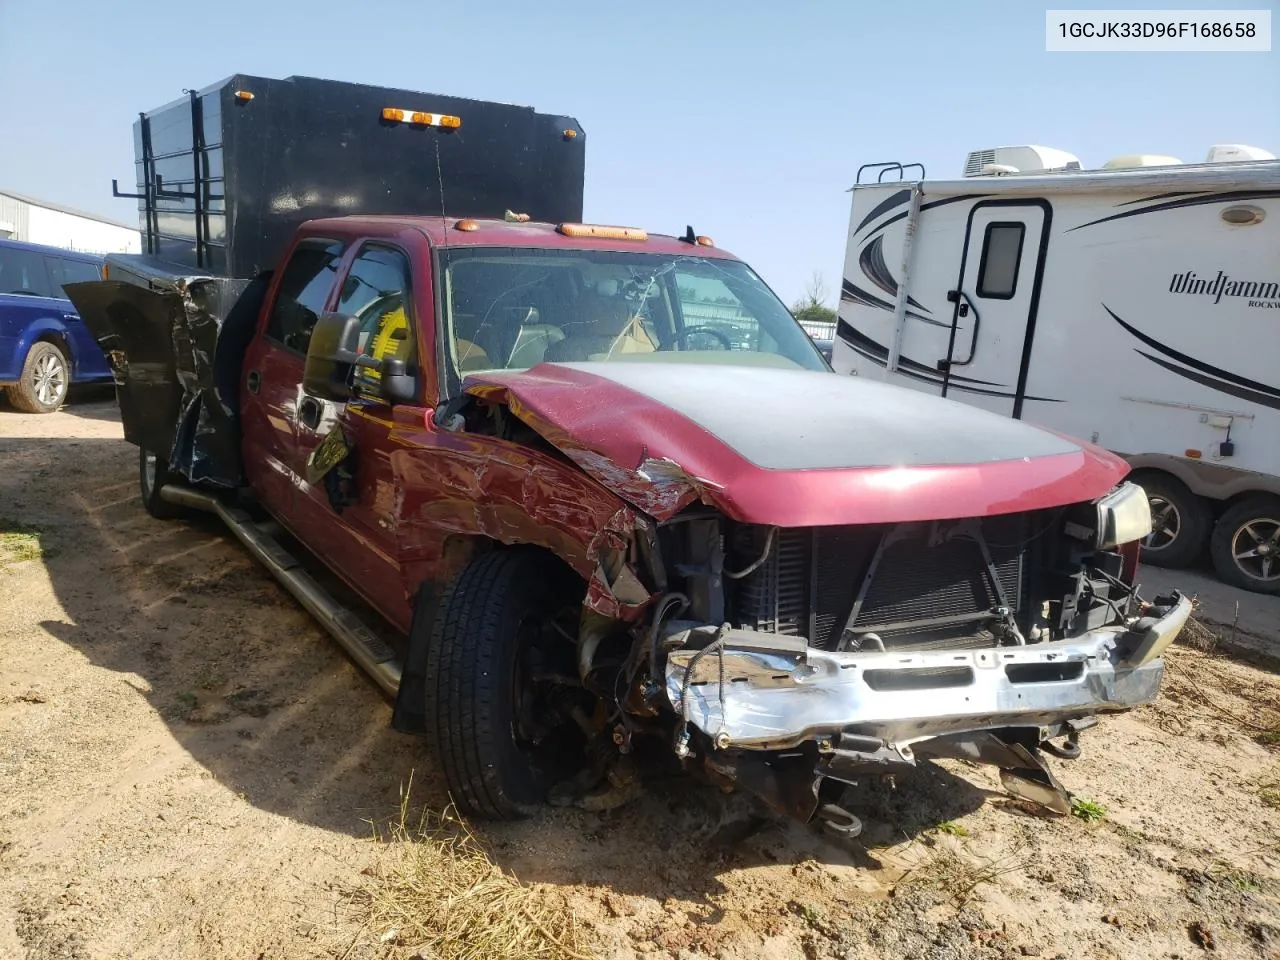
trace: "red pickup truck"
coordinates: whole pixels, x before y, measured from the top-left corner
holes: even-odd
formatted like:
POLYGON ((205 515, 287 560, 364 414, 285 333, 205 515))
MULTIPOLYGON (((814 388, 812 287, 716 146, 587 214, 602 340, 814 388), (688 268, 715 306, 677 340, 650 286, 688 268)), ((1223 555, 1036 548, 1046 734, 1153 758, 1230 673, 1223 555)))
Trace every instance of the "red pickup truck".
MULTIPOLYGON (((428 196, 402 216, 377 207, 338 217, 301 217, 277 258, 269 250, 271 190, 257 191, 260 218, 248 235, 199 223, 199 182, 155 181, 143 150, 139 199, 151 256, 109 260, 108 279, 70 292, 115 367, 127 438, 139 445, 142 500, 155 516, 213 510, 395 700, 395 727, 425 736, 461 809, 475 817, 518 817, 547 802, 601 808, 625 801, 643 780, 635 758, 644 742, 664 745, 688 771, 755 794, 777 810, 847 836, 861 828, 841 798, 849 784, 933 757, 960 757, 997 766, 1009 791, 1064 811, 1069 798, 1040 755, 1078 756, 1078 735, 1101 715, 1152 701, 1162 680, 1162 651, 1179 633, 1192 607, 1179 593, 1142 601, 1135 588, 1140 543, 1152 527, 1146 498, 1120 459, 1088 444, 922 393, 835 375, 786 308, 749 267, 692 230, 669 236, 536 214, 581 205, 570 173, 539 198, 550 164, 544 155, 520 205, 519 170, 449 207, 451 178, 441 145, 466 134, 472 114, 521 108, 329 84, 327 112, 354 130, 379 107, 425 118, 428 196), (339 604, 296 559, 299 547, 318 557, 391 625, 391 644, 339 604), (160 263, 156 247, 181 240, 154 215, 159 191, 196 223, 193 251, 220 269, 160 263)), ((196 95, 226 112, 299 99, 299 83, 238 77, 196 95)), ((521 134, 524 147, 580 147, 581 127, 552 117, 555 138, 521 134)), ((287 142, 315 151, 315 125, 287 142)), ((221 202, 233 207, 231 168, 221 202)))

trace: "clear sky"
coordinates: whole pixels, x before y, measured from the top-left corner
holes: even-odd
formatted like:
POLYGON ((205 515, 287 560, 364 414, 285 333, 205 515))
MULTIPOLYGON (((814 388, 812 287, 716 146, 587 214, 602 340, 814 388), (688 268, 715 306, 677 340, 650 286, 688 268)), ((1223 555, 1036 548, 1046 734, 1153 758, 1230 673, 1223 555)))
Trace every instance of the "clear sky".
MULTIPOLYGON (((1096 4, 923 0, 876 2, 600 0, 388 0, 216 3, 0 0, 0 187, 134 222, 133 202, 110 198, 110 178, 133 182, 131 125, 137 114, 238 72, 270 76, 307 75, 524 104, 577 117, 588 135, 586 218, 678 234, 688 224, 750 262, 788 303, 800 295, 814 271, 822 271, 832 296, 839 286, 848 216, 848 188, 859 164, 882 160, 923 161, 931 177, 958 177, 969 149, 1028 143, 1060 147, 1094 167, 1121 153, 1148 152, 1201 161, 1212 143, 1247 143, 1280 153, 1280 24, 1275 0, 1183 4, 1190 9, 1272 9, 1274 50, 1268 54, 1045 53, 1045 8, 1101 7, 1096 4)), ((1130 8, 1171 8, 1166 2, 1112 4, 1130 8)))

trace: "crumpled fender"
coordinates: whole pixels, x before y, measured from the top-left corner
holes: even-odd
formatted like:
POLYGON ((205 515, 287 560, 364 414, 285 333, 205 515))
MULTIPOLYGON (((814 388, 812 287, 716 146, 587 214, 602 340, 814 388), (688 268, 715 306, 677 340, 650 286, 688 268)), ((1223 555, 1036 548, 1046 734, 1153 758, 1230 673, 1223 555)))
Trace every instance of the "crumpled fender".
POLYGON ((482 536, 506 544, 530 544, 549 550, 573 569, 588 583, 586 606, 604 616, 626 620, 638 619, 652 598, 628 561, 637 528, 645 522, 638 512, 581 470, 542 452, 494 436, 437 431, 402 434, 390 461, 400 499, 397 510, 402 562, 408 588, 427 580, 446 581, 463 558, 451 552, 447 535, 482 536))

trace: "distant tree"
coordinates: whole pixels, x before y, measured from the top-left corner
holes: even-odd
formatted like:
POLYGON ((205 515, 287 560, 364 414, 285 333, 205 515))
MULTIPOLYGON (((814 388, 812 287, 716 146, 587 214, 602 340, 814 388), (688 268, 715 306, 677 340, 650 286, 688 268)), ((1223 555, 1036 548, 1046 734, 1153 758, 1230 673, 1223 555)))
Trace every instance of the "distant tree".
POLYGON ((834 324, 838 318, 836 310, 826 305, 827 293, 824 277, 820 271, 815 271, 807 285, 803 296, 792 305, 792 312, 798 321, 805 323, 819 323, 834 324))

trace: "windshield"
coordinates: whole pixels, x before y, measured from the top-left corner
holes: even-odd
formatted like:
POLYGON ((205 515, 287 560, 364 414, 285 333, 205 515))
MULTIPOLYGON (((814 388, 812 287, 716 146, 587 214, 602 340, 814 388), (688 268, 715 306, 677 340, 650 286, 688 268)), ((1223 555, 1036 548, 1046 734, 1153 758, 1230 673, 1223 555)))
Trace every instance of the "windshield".
POLYGON ((454 372, 525 369, 543 362, 686 362, 828 370, 815 346, 784 305, 743 262, 714 258, 568 249, 469 247, 441 250, 443 320, 454 372))

